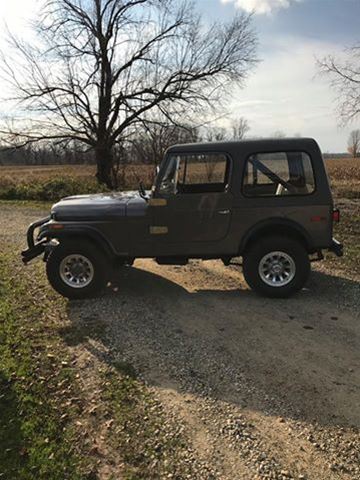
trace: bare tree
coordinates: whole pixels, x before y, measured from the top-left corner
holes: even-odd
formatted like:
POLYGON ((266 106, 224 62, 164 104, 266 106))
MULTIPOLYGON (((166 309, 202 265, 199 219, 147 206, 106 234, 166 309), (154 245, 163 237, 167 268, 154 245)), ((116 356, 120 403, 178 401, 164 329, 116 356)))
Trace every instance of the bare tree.
POLYGON ((276 130, 272 135, 272 137, 277 138, 284 138, 286 137, 286 133, 284 131, 280 130, 276 130))
POLYGON ((161 161, 165 152, 171 145, 185 143, 194 142, 198 140, 198 131, 196 127, 184 125, 180 126, 162 121, 150 121, 150 120, 144 123, 143 127, 138 129, 134 138, 130 139, 128 147, 128 155, 132 158, 135 163, 140 163, 158 165, 161 161))
POLYGON ((339 114, 341 121, 345 124, 359 117, 360 113, 360 44, 346 50, 347 59, 342 61, 331 55, 317 61, 321 73, 327 75, 330 80, 330 84, 336 91, 339 103, 339 114))
MULTIPOLYGON (((207 142, 221 142, 226 140, 228 132, 222 127, 213 126, 209 127, 206 127, 204 138, 207 142)), ((213 177, 217 164, 214 157, 208 156, 205 162, 205 167, 207 179, 210 182, 213 177)))
POLYGON ((242 117, 240 117, 232 122, 232 136, 234 140, 239 140, 243 139, 250 130, 249 122, 248 122, 246 118, 242 117))
POLYGON ((356 129, 358 130, 353 130, 350 134, 348 141, 348 150, 350 154, 353 158, 356 158, 360 156, 360 129, 356 129))
POLYGON ((16 93, 18 118, 16 126, 1 129, 8 143, 16 139, 24 145, 46 139, 61 142, 72 140, 85 143, 89 149, 94 149, 97 166, 97 179, 112 188, 117 186, 114 152, 121 152, 121 147, 139 125, 144 123, 149 112, 155 112, 175 123, 201 113, 206 108, 214 107, 229 89, 229 82, 242 83, 256 62, 256 38, 251 26, 251 15, 239 14, 226 24, 217 23, 206 27, 194 10, 193 2, 165 0, 47 0, 44 16, 37 25, 38 42, 30 44, 11 37, 13 51, 11 58, 3 54, 4 69, 16 93))
POLYGON ((227 132, 225 128, 221 127, 207 127, 205 131, 205 140, 208 142, 218 142, 225 141, 227 138, 227 132))

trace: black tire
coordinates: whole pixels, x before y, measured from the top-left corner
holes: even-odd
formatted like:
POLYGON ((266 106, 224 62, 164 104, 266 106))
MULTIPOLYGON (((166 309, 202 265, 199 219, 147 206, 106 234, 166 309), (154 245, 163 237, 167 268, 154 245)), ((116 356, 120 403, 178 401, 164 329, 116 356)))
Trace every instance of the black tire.
MULTIPOLYGON (((309 276, 310 270, 310 262, 308 254, 301 242, 295 239, 277 236, 269 236, 257 241, 244 252, 243 259, 243 272, 246 281, 251 288, 262 295, 275 298, 284 298, 290 296, 303 288, 309 276), (268 255, 270 258, 272 252, 282 252, 286 254, 286 258, 290 257, 293 263, 289 264, 289 272, 288 283, 280 286, 272 286, 265 282, 264 272, 261 277, 261 262, 268 255)), ((281 283, 280 276, 276 276, 275 282, 281 283)), ((271 278, 266 280, 271 281, 271 278)))
POLYGON ((70 299, 78 299, 89 298, 97 295, 105 286, 108 262, 104 254, 94 245, 90 242, 80 239, 75 240, 65 240, 55 247, 49 256, 46 265, 46 271, 49 282, 54 289, 61 295, 70 299), (76 288, 71 286, 64 281, 60 273, 62 261, 70 255, 78 255, 83 257, 90 262, 92 268, 92 272, 90 276, 91 281, 84 286, 76 288))

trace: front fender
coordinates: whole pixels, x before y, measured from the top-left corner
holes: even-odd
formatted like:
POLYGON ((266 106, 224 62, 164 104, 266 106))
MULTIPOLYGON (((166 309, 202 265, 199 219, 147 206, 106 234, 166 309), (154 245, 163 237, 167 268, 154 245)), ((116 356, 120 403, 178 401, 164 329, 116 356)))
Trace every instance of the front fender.
POLYGON ((51 221, 41 227, 37 239, 39 242, 45 238, 55 238, 61 240, 61 239, 78 237, 89 238, 110 256, 116 256, 116 252, 114 247, 110 241, 97 229, 88 225, 67 224, 66 222, 59 222, 51 221))

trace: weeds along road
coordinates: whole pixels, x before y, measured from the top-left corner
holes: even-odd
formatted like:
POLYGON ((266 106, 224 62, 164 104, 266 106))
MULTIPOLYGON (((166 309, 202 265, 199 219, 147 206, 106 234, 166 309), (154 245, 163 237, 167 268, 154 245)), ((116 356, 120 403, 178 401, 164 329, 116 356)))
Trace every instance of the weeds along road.
MULTIPOLYGON (((174 467, 174 472, 155 474, 154 478, 245 479, 360 479, 360 283, 354 279, 346 279, 326 271, 326 265, 312 274, 306 289, 292 299, 278 300, 260 298, 246 288, 240 268, 224 267, 220 261, 194 262, 184 267, 160 266, 149 260, 137 260, 133 268, 124 268, 100 298, 66 303, 64 315, 73 329, 87 331, 87 339, 76 346, 78 358, 82 355, 93 358, 89 365, 111 364, 136 371, 150 393, 160 402, 168 425, 178 430, 188 446, 180 462, 192 465, 191 473, 182 473, 181 466, 174 467), (91 333, 101 331, 101 341, 92 341, 91 333)), ((37 207, 3 205, 0 212, 1 241, 21 243, 28 223, 42 213, 37 207)), ((92 373, 91 368, 86 370, 84 389, 91 390, 92 373)), ((104 468, 99 478, 110 479, 110 470, 104 468)))

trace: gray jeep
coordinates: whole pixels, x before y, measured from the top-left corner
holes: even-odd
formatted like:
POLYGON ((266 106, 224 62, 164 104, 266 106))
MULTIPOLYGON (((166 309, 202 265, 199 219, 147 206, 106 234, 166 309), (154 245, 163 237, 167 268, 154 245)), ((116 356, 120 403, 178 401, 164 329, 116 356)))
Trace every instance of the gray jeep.
POLYGON ((48 280, 56 291, 69 298, 82 298, 92 296, 102 289, 117 267, 132 265, 136 258, 154 258, 159 264, 184 265, 191 259, 221 259, 225 265, 233 265, 233 258, 241 256, 245 279, 252 289, 270 297, 287 297, 303 287, 308 277, 312 260, 321 260, 323 248, 342 256, 342 245, 333 238, 333 222, 339 220, 339 210, 334 210, 332 197, 320 149, 314 139, 298 138, 176 145, 168 149, 159 169, 152 189, 147 193, 141 185, 139 192, 125 192, 75 196, 64 198, 52 207, 50 216, 34 223, 29 227, 27 237, 28 249, 21 254, 25 263, 40 255, 44 255, 48 280), (39 231, 35 243, 34 232, 38 227, 39 231))

